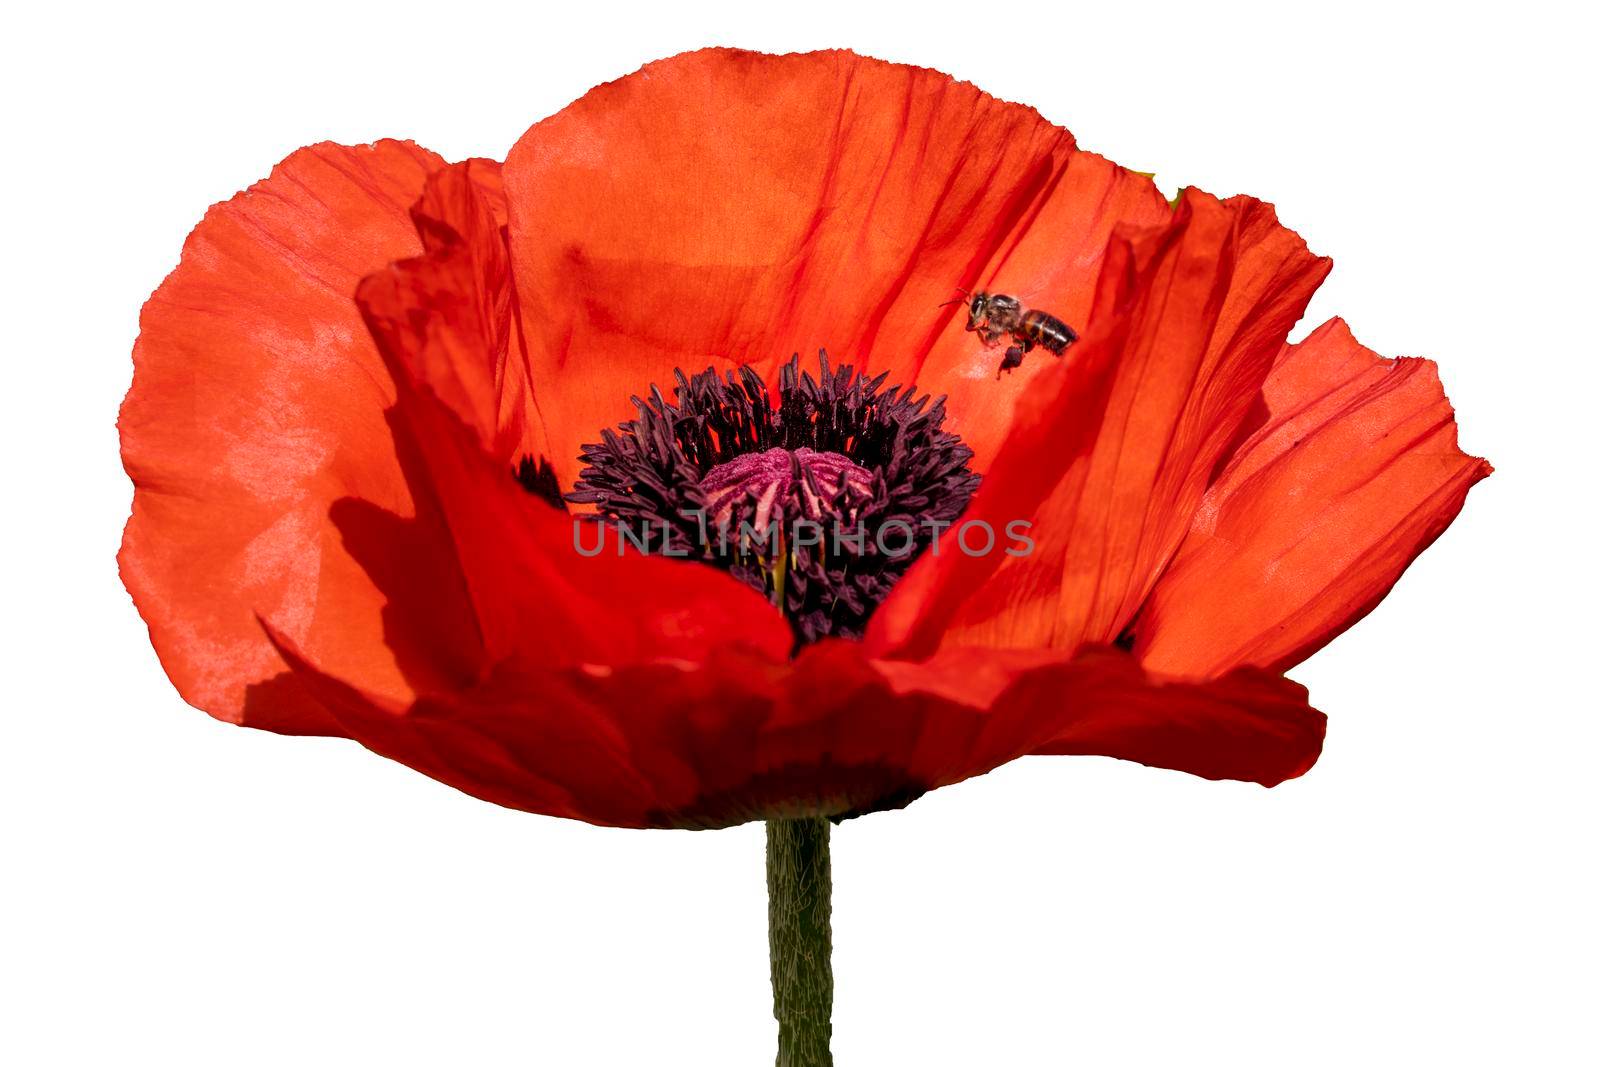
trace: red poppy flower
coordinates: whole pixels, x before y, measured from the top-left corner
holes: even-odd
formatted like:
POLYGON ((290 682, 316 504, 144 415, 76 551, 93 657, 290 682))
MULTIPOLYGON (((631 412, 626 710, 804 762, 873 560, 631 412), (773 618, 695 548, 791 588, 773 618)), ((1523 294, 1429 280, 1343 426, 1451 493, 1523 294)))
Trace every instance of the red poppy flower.
POLYGON ((679 56, 597 89, 526 133, 505 160, 450 164, 412 143, 307 147, 205 218, 145 310, 121 426, 125 464, 137 487, 121 568, 167 672, 186 700, 221 719, 283 732, 344 735, 480 798, 535 812, 629 827, 723 826, 751 819, 850 815, 895 806, 1028 753, 1093 754, 1270 786, 1306 771, 1319 755, 1325 720, 1284 672, 1371 610, 1490 468, 1457 449, 1453 415, 1431 362, 1379 358, 1335 319, 1295 345, 1285 339, 1329 267, 1262 202, 1186 191, 1173 206, 1145 177, 1078 148, 1067 131, 939 73, 833 52, 777 57, 715 49, 679 56), (680 522, 695 510, 772 529, 775 513, 909 526, 914 559, 874 550, 721 550, 680 522), (1051 318, 1032 333, 991 306, 992 330, 972 332, 963 292, 1008 295, 1051 318), (585 538, 633 520, 659 520, 647 551, 587 553, 585 538))

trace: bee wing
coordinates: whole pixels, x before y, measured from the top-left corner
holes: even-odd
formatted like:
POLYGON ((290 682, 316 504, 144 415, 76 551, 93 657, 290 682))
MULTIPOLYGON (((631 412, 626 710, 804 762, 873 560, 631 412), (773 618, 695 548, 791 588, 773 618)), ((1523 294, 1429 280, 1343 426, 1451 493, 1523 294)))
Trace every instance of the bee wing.
POLYGON ((990 291, 1003 293, 1011 296, 1020 302, 1024 311, 1037 309, 1043 297, 1044 286, 1025 277, 1008 276, 1003 268, 991 286, 990 291))

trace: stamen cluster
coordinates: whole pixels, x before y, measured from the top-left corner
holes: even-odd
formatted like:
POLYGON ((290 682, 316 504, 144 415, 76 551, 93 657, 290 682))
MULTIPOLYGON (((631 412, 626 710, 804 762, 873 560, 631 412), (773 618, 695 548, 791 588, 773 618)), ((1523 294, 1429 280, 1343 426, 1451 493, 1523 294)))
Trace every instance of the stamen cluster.
POLYGON ((711 369, 691 376, 676 370, 672 401, 653 385, 647 399, 633 398, 638 418, 601 432, 601 440, 582 447, 583 470, 568 501, 592 506, 597 517, 646 550, 697 560, 721 567, 771 598, 788 617, 799 645, 830 635, 859 638, 872 611, 923 550, 962 514, 980 478, 968 468, 973 452, 943 428, 945 401, 898 385, 883 389, 887 374, 864 379, 849 364, 833 369, 822 351, 816 378, 794 357, 781 369, 776 404, 760 375, 747 366, 721 375, 711 369))

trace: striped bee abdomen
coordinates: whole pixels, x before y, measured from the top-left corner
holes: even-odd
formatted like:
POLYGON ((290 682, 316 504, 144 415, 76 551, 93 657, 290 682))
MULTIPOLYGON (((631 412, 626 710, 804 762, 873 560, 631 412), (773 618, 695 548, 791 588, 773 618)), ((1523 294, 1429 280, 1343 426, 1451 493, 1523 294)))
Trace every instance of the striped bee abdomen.
POLYGON ((1049 313, 1037 310, 1029 310, 1024 314, 1018 332, 1028 341, 1059 355, 1072 343, 1077 340, 1077 333, 1064 322, 1049 313))

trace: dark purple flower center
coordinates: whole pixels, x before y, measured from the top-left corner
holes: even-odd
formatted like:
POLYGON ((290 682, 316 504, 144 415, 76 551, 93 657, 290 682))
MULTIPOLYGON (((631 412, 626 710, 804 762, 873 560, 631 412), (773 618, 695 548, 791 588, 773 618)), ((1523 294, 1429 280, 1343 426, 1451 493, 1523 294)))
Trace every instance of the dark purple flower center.
POLYGON ((584 469, 567 501, 593 506, 597 519, 624 529, 631 544, 720 567, 771 598, 792 624, 798 646, 828 636, 860 637, 870 615, 909 566, 963 512, 980 478, 968 468, 973 453, 956 436, 943 430, 944 401, 898 385, 883 389, 886 375, 863 379, 848 365, 833 370, 822 352, 817 378, 800 368, 798 355, 782 368, 776 404, 758 373, 747 367, 721 375, 710 369, 691 377, 676 371, 672 401, 654 386, 647 399, 633 398, 638 418, 601 432, 599 442, 582 447, 584 469))

